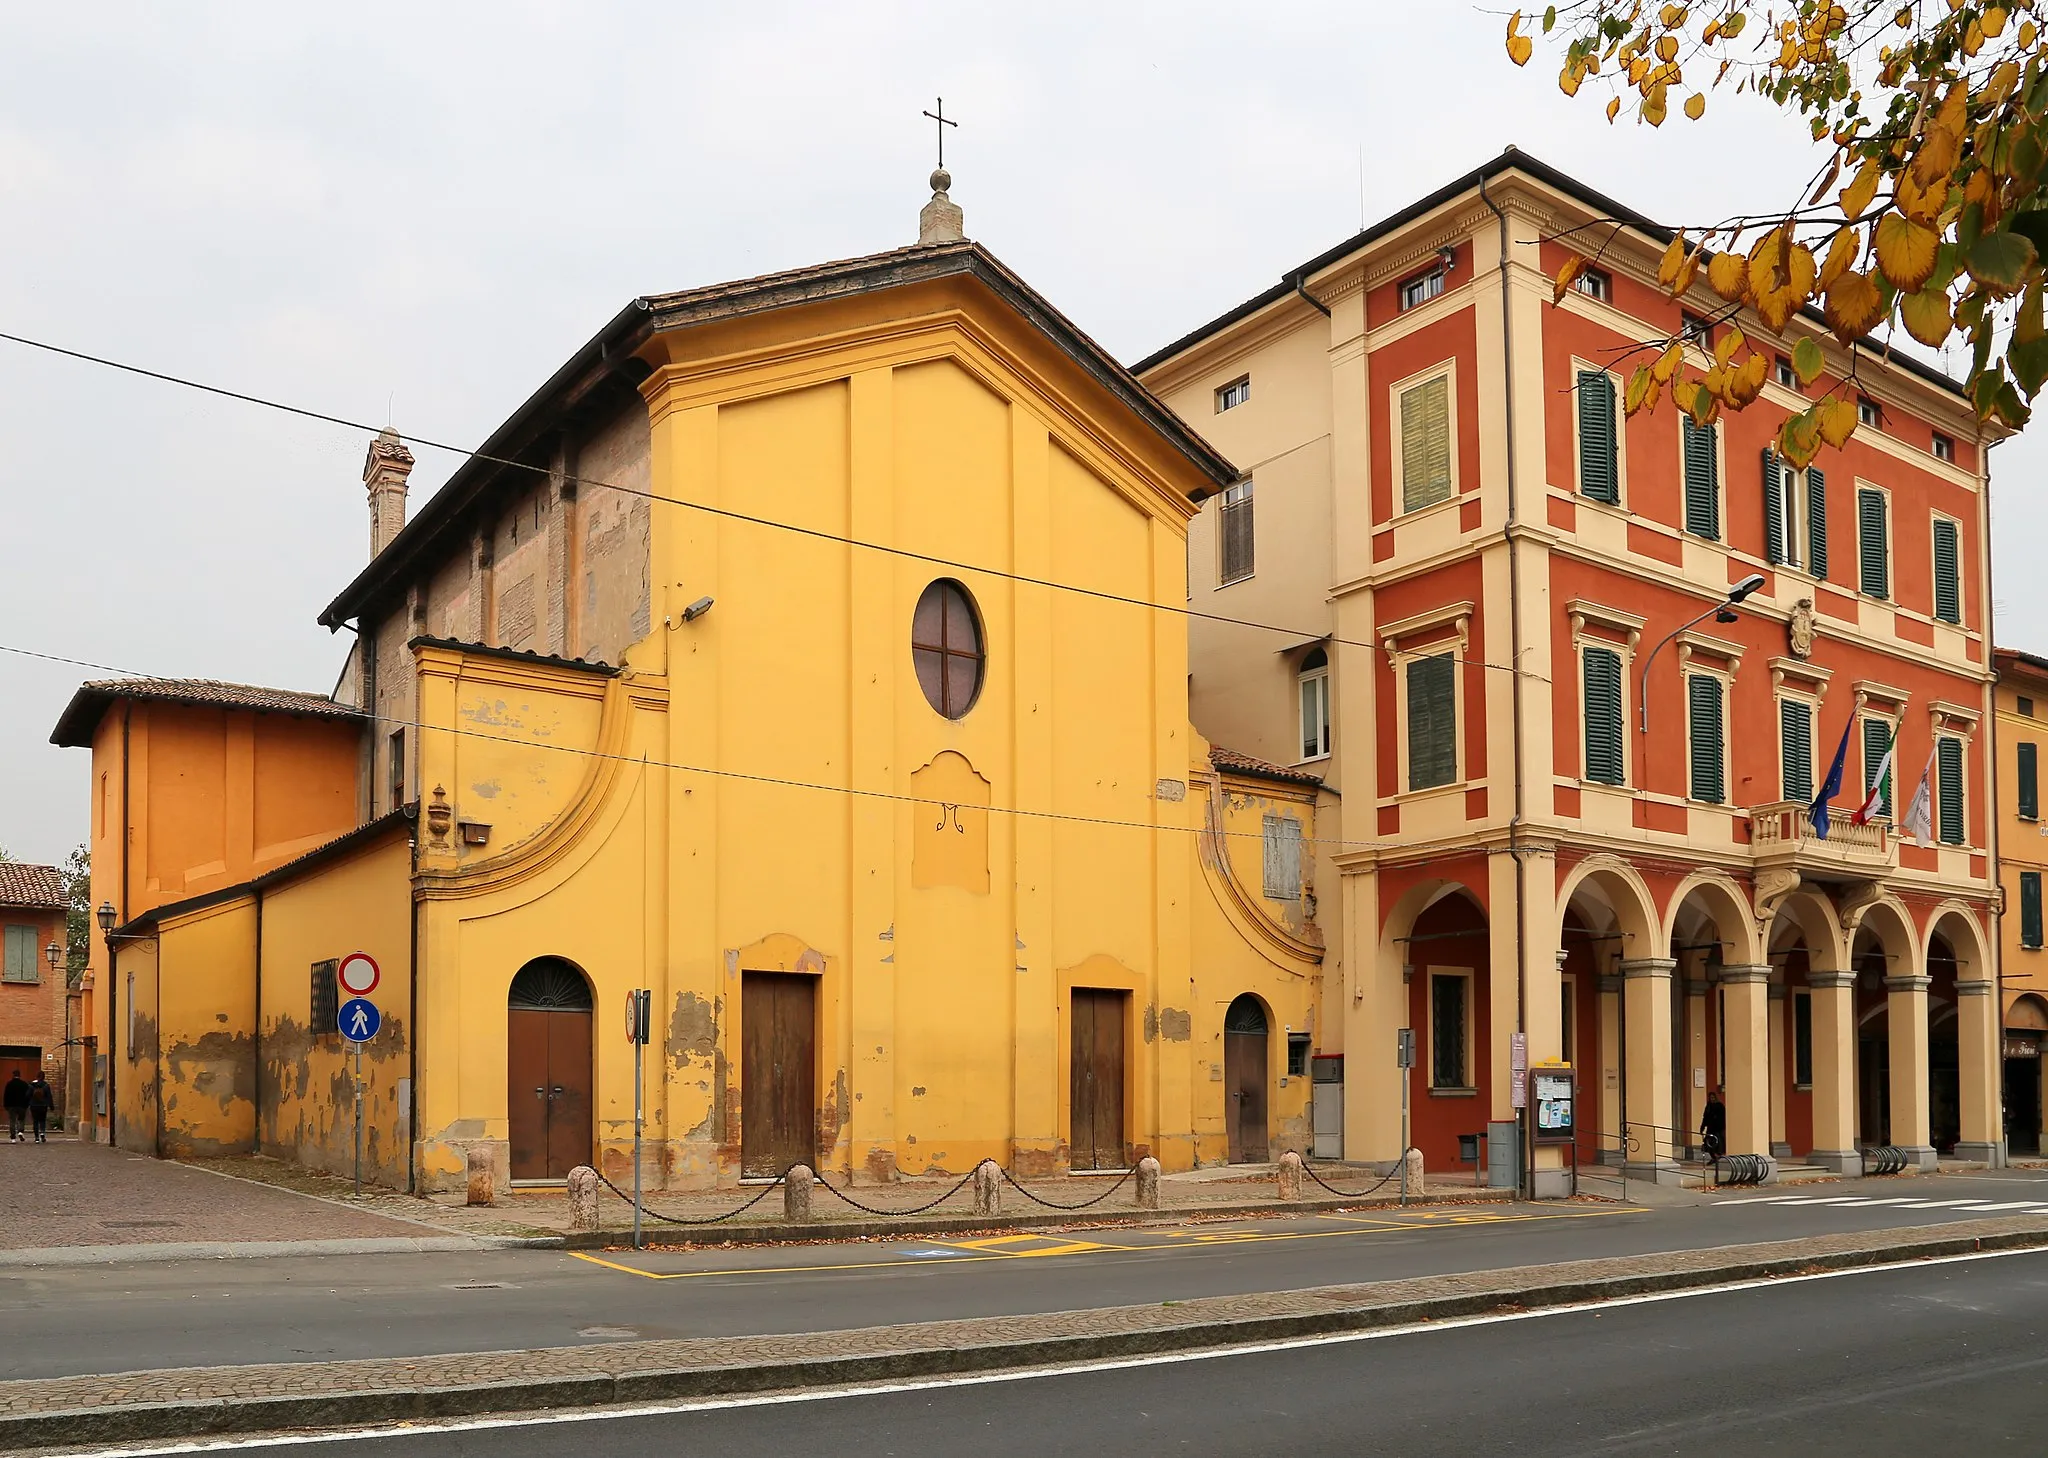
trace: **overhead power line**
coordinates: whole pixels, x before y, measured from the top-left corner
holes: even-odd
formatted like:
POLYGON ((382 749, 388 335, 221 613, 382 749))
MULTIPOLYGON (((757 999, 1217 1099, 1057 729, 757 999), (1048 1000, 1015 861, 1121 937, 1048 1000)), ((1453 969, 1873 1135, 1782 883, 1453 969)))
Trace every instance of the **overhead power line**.
MULTIPOLYGON (((1302 643, 1326 641, 1378 652, 1380 644, 1297 627, 1259 622, 978 564, 961 562, 889 544, 870 541, 605 480, 565 473, 562 480, 584 487, 607 489, 724 519, 966 573, 1181 616, 1188 619, 1285 635, 1302 643)), ((385 429, 326 412, 153 369, 0 330, 0 340, 77 361, 371 435, 385 429)), ((393 430, 407 444, 550 478, 550 468, 422 436, 393 430)), ((1516 673, 1543 683, 1548 677, 1511 665, 1454 657, 1454 661, 1466 667, 1516 673)))

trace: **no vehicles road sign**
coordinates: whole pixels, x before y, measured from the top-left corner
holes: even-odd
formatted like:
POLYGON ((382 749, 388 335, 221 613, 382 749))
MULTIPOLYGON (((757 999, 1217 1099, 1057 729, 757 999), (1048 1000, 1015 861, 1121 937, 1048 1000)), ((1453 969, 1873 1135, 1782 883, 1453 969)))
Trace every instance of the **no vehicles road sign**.
POLYGON ((337 966, 336 975, 338 985, 344 993, 353 998, 365 998, 375 991, 380 981, 381 975, 378 965, 367 953, 354 952, 341 960, 337 966))
POLYGON ((338 1028, 344 1038, 356 1043, 366 1042, 374 1038, 381 1026, 381 1014, 374 1004, 358 996, 342 1004, 337 1013, 338 1028))

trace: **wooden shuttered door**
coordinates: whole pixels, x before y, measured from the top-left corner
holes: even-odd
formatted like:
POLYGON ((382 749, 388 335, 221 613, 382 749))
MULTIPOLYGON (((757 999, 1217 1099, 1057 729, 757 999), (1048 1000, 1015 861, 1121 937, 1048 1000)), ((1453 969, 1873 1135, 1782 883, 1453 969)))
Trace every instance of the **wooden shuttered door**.
POLYGON ((2024 818, 2039 819, 2038 773, 2038 749, 2034 742, 2022 742, 2016 745, 2017 757, 2017 813, 2024 818))
POLYGON ((1960 624, 1959 537, 1956 522, 1937 517, 1933 522, 1934 577, 1934 616, 1939 620, 1954 624, 1960 624))
POLYGON ((1781 799, 1792 802, 1810 802, 1814 797, 1814 783, 1812 706, 1802 701, 1787 699, 1780 701, 1781 737, 1781 799))
POLYGON ((1699 427, 1687 416, 1682 416, 1685 531, 1708 540, 1719 540, 1720 523, 1718 493, 1717 438, 1713 426, 1699 427))
POLYGON ((1621 660, 1617 651, 1588 645, 1583 651, 1585 742, 1585 779, 1618 786, 1624 782, 1623 726, 1621 660))
POLYGON ((1888 505, 1883 492, 1870 488, 1859 488, 1857 492, 1858 560, 1859 590, 1874 597, 1885 598, 1889 597, 1888 556, 1888 505))
POLYGON ((1413 659, 1406 665, 1408 751, 1409 755, 1408 790, 1419 790, 1452 783, 1456 778, 1455 705, 1455 665, 1451 654, 1413 659))
POLYGON ((1403 391, 1400 402, 1402 453, 1403 511, 1411 511, 1449 499, 1451 491, 1448 395, 1448 377, 1441 376, 1403 391))
POLYGON ((1619 504, 1615 389, 1612 379, 1602 371, 1579 371, 1577 378, 1580 490, 1586 497, 1610 504, 1619 504))
POLYGON ((1937 756, 1938 838, 1943 844, 1960 845, 1965 843, 1964 782, 1963 747, 1960 740, 1944 737, 1938 741, 1937 756))
POLYGON ((1825 579, 1828 569, 1828 549, 1825 475, 1819 468, 1809 467, 1805 473, 1806 481, 1808 540, 1808 568, 1815 577, 1825 579))
POLYGON ((1722 682, 1712 676, 1696 674, 1687 678, 1689 744, 1689 794, 1692 799, 1720 805, 1725 799, 1725 743, 1722 682))
POLYGON ((1219 578, 1224 585, 1253 575, 1255 564, 1254 494, 1252 482, 1247 481, 1228 488, 1224 494, 1219 516, 1220 542, 1219 578))
POLYGON ((2024 948, 2041 949, 2043 942, 2042 875, 2038 872, 2020 872, 2020 889, 2021 943, 2024 948))
MULTIPOLYGON (((1877 773, 1887 749, 1891 746, 1893 729, 1885 720, 1866 718, 1862 724, 1863 787, 1866 796, 1876 784, 1877 773)), ((1892 789, 1897 781, 1897 760, 1895 756, 1879 806, 1879 812, 1888 818, 1894 813, 1892 789)))
POLYGON ((1788 472, 1784 464, 1772 449, 1764 448, 1761 460, 1762 485, 1765 511, 1766 555, 1768 563, 1775 565, 1787 562, 1788 529, 1786 488, 1788 472))

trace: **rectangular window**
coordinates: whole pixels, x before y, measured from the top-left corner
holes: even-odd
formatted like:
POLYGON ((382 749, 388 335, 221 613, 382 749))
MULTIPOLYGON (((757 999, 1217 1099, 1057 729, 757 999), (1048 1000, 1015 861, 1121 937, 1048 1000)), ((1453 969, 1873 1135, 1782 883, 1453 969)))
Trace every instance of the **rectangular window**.
POLYGON ((1788 388, 1797 388, 1797 378, 1790 360, 1782 354, 1775 358, 1775 376, 1778 384, 1788 388))
POLYGON ((1308 1075, 1312 1036, 1306 1033, 1291 1033, 1287 1034, 1287 1074, 1291 1077, 1308 1075))
POLYGON ((2043 946, 2042 874, 2037 871, 2022 871, 2019 876, 2020 890, 2020 942, 2023 949, 2038 950, 2043 946))
POLYGON ((1825 477, 1823 472, 1815 467, 1810 467, 1805 471, 1808 545, 1808 570, 1817 578, 1826 578, 1828 570, 1828 546, 1825 477))
MULTIPOLYGON (((1891 748, 1894 728, 1890 721, 1866 717, 1862 725, 1863 790, 1866 797, 1875 785, 1878 772, 1887 750, 1891 748)), ((1877 812, 1888 818, 1893 815, 1893 788, 1897 782, 1896 755, 1893 768, 1888 772, 1877 812)))
POLYGON ((2038 772, 2038 746, 2032 742, 2017 743, 2017 795, 2019 816, 2028 819, 2039 819, 2038 772))
POLYGON ((1866 594, 1880 599, 1889 597, 1888 544, 1888 502, 1884 493, 1876 488, 1859 487, 1857 491, 1858 560, 1859 589, 1866 594))
POLYGON ((1681 314, 1681 338, 1693 340, 1703 349, 1711 348, 1712 326, 1708 319, 1702 316, 1686 311, 1681 314))
POLYGON ((1408 789, 1414 791, 1450 784, 1457 778, 1456 763, 1455 663, 1449 654, 1411 659, 1406 666, 1407 718, 1409 766, 1408 789))
POLYGON ((1450 499, 1452 488, 1449 419, 1449 378, 1441 375, 1402 391, 1400 401, 1402 468, 1402 511, 1409 512, 1450 499))
POLYGON ((1948 462, 1955 461, 1955 444, 1953 438, 1936 431, 1932 436, 1932 452, 1937 459, 1948 462))
POLYGON ((390 797, 387 809, 394 809, 406 804, 406 773, 405 730, 401 728, 392 732, 389 738, 389 785, 390 797))
POLYGON ((1762 479, 1765 513, 1767 561, 1774 565, 1797 566, 1799 562, 1798 535, 1799 508, 1796 472, 1771 449, 1767 448, 1762 452, 1762 479))
POLYGON ((2026 717, 2033 717, 2035 712, 2033 700, 2030 696, 2016 696, 2016 709, 2019 714, 2026 717))
POLYGON ((1812 1001, 1810 992, 1799 991, 1792 994, 1791 1002, 1792 1006, 1793 1075, 1795 1085, 1801 1088, 1810 1088, 1813 1081, 1812 1001))
POLYGON ((1430 977, 1430 1082, 1434 1089, 1465 1089, 1471 1087, 1468 1066, 1468 1031, 1470 978, 1464 974, 1431 972, 1430 977))
POLYGON ((1684 527, 1689 534, 1718 542, 1720 525, 1718 490, 1717 437, 1713 426, 1697 427, 1688 415, 1681 415, 1684 489, 1684 527))
POLYGON ((1688 718, 1689 794, 1692 799, 1712 804, 1722 804, 1725 798, 1725 743, 1722 681, 1710 675, 1694 674, 1687 679, 1688 718))
POLYGON ((1621 654, 1610 649, 1588 645, 1583 651, 1583 710, 1585 723, 1584 776, 1587 780, 1612 785, 1624 784, 1625 778, 1622 670, 1621 654))
POLYGON ((1250 382, 1248 375, 1219 388, 1216 392, 1216 409, 1219 413, 1231 409, 1248 401, 1250 396, 1250 382))
POLYGON ((1958 738, 1944 737, 1938 740, 1937 753, 1938 838, 1942 844, 1963 845, 1966 839, 1966 823, 1964 797, 1963 744, 1958 738))
POLYGON ((1573 281, 1573 287, 1582 294, 1599 301, 1608 302, 1612 299, 1611 277, 1604 272, 1589 267, 1582 269, 1573 281))
POLYGON ((8 924, 4 931, 4 962, 0 962, 0 980, 16 983, 34 983, 39 981, 38 963, 37 930, 34 925, 8 924))
POLYGON ((1328 756, 1330 752, 1330 700, 1328 671, 1324 668, 1304 672, 1299 679, 1300 717, 1303 760, 1313 760, 1328 756))
POLYGON ((1881 412, 1876 402, 1867 397, 1859 397, 1857 403, 1859 425, 1877 427, 1881 425, 1881 412))
POLYGON ((1250 577, 1254 569, 1254 509, 1253 482, 1248 480, 1231 485, 1224 491, 1219 516, 1220 556, 1220 585, 1226 585, 1250 577))
POLYGON ((1812 706, 1800 700, 1784 699, 1780 701, 1781 739, 1781 799, 1790 802, 1810 802, 1814 797, 1812 706))
POLYGON ((1284 901, 1298 901, 1302 890, 1301 847, 1301 821, 1290 816, 1268 814, 1263 817, 1263 894, 1268 898, 1284 901))
POLYGON ((1404 311, 1415 308, 1441 295, 1444 291, 1446 279, 1444 271, 1439 268, 1402 283, 1399 292, 1399 308, 1404 311))
POLYGON ((1934 615, 1938 620, 1953 624, 1961 623, 1959 565, 1959 531, 1956 521, 1936 516, 1933 521, 1934 615))
POLYGON ((338 1010, 337 981, 338 961, 330 959, 311 964, 309 1018, 311 1035, 315 1037, 338 1036, 337 1014, 338 1010))
POLYGON ((1580 491, 1589 498, 1610 504, 1619 504, 1615 385, 1611 377, 1602 371, 1581 370, 1577 376, 1580 491))

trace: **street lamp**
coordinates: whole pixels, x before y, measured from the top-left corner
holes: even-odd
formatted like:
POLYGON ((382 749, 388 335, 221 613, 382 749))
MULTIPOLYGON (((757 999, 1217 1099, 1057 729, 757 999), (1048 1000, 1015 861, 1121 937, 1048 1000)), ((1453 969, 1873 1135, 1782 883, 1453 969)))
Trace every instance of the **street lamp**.
POLYGON ((1728 590, 1725 598, 1676 628, 1655 646, 1645 660, 1639 679, 1638 705, 1639 709, 1639 732, 1647 734, 1647 681, 1650 669, 1658 652, 1681 634, 1711 615, 1723 624, 1737 621, 1737 615, 1730 610, 1766 583, 1764 575, 1752 573, 1728 590))
POLYGON ((56 977, 63 954, 62 948, 54 940, 47 944, 44 950, 44 954, 52 976, 56 977))
POLYGON ((96 919, 103 934, 111 935, 117 914, 115 909, 110 900, 103 900, 96 912, 96 919))

